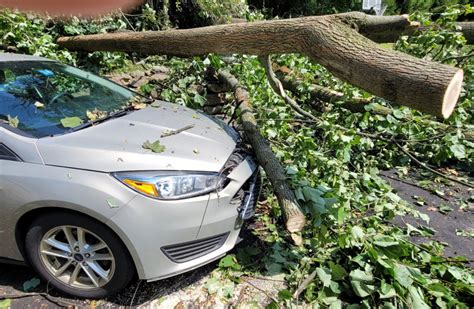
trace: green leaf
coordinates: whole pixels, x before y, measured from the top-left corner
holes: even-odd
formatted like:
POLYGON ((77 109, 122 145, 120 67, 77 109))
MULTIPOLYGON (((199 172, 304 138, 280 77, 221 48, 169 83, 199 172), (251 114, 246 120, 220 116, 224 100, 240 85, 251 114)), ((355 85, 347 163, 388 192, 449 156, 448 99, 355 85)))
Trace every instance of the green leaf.
MULTIPOLYGON (((274 301, 271 302, 264 307, 267 309, 281 309, 279 305, 274 301)), ((256 307, 258 307, 257 305, 256 307)))
POLYGON ((418 309, 427 309, 431 308, 425 303, 423 293, 421 289, 422 288, 420 288, 413 286, 409 286, 408 289, 409 294, 408 301, 411 305, 411 308, 418 309))
POLYGON ((222 268, 231 268, 236 270, 240 269, 240 265, 237 263, 234 255, 228 255, 221 259, 218 266, 222 268))
POLYGON ((227 298, 228 298, 232 297, 234 292, 235 286, 236 285, 232 282, 228 282, 224 284, 222 288, 222 295, 227 298))
POLYGON ((312 201, 317 202, 322 200, 324 203, 324 199, 320 196, 324 193, 323 192, 317 189, 310 187, 306 186, 302 188, 302 191, 306 201, 312 201))
POLYGON ((277 132, 273 129, 270 129, 270 128, 266 130, 267 134, 269 138, 275 138, 277 136, 277 132))
POLYGON ((439 207, 439 212, 443 214, 446 214, 454 210, 449 206, 445 204, 441 204, 439 207))
POLYGON ((351 234, 355 239, 359 240, 364 238, 364 232, 362 228, 358 226, 353 226, 351 229, 351 234))
POLYGON ((156 140, 156 141, 152 143, 147 140, 143 143, 142 148, 151 150, 153 152, 157 153, 161 153, 165 151, 165 146, 161 144, 159 140, 156 140))
POLYGON ((347 274, 346 270, 340 265, 338 264, 334 264, 334 263, 330 261, 329 264, 329 266, 331 270, 332 279, 338 281, 343 279, 347 274))
POLYGON ((460 144, 455 144, 451 146, 450 145, 450 149, 454 156, 459 159, 462 159, 466 157, 466 153, 464 145, 460 144))
POLYGON ((316 269, 316 273, 318 277, 321 281, 322 282, 324 287, 329 287, 331 282, 331 275, 329 271, 320 267, 316 269))
POLYGON ((0 301, 0 309, 7 309, 11 307, 11 305, 12 301, 9 299, 5 299, 0 301))
POLYGON ((365 271, 360 270, 362 269, 356 269, 350 272, 350 276, 353 281, 370 282, 371 282, 375 279, 374 278, 371 272, 365 271))
POLYGON ((339 225, 341 225, 343 224, 346 217, 348 217, 348 213, 346 212, 345 207, 339 207, 337 211, 337 221, 339 225))
POLYGON ((289 290, 285 289, 284 290, 280 290, 278 293, 278 298, 281 300, 291 300, 293 297, 292 293, 289 290))
POLYGON ((222 284, 219 279, 215 278, 216 277, 213 277, 209 278, 204 286, 208 291, 209 294, 213 294, 217 292, 221 286, 222 284))
POLYGON ((376 246, 383 247, 387 247, 399 245, 399 242, 395 240, 391 237, 383 235, 376 235, 374 238, 375 241, 372 243, 375 244, 376 246))
POLYGON ((401 285, 406 288, 407 288, 412 285, 413 281, 411 277, 410 273, 406 266, 398 264, 394 267, 395 280, 401 285))
POLYGON ((398 119, 403 119, 405 117, 405 113, 399 109, 394 109, 393 112, 392 111, 394 117, 398 119))
POLYGON ((7 115, 7 120, 9 125, 15 128, 17 128, 19 124, 19 120, 18 116, 14 117, 12 117, 9 115, 7 115))
POLYGON ((367 284, 363 282, 359 281, 351 281, 351 285, 356 295, 357 295, 360 297, 366 297, 372 294, 375 290, 375 286, 373 285, 367 284))
POLYGON ((83 123, 83 120, 81 118, 77 117, 65 117, 67 118, 62 118, 60 121, 63 127, 68 128, 73 128, 78 126, 83 123))
POLYGON ((199 106, 204 106, 206 102, 206 99, 202 96, 196 93, 194 96, 194 101, 195 103, 201 105, 199 106))
POLYGON ((395 296, 396 296, 396 292, 393 286, 383 281, 381 284, 380 291, 379 290, 380 296, 380 298, 383 299, 391 298, 395 296))

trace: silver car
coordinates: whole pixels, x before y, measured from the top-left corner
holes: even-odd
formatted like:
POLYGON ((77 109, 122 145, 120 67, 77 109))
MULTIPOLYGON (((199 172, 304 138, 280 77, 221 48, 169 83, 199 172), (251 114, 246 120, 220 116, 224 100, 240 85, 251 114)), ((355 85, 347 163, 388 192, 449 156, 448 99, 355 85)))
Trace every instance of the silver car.
POLYGON ((103 298, 119 291, 135 277, 150 281, 169 277, 198 267, 222 256, 238 242, 243 221, 252 216, 259 189, 258 169, 236 131, 221 121, 182 106, 160 101, 152 102, 121 86, 90 73, 43 58, 10 54, 0 54, 0 256, 3 261, 29 263, 44 280, 63 292, 80 297, 103 298))

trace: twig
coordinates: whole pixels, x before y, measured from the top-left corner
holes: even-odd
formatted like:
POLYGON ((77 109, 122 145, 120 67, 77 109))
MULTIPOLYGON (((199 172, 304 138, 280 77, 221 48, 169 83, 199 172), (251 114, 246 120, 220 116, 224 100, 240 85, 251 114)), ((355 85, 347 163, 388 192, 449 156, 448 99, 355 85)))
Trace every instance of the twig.
POLYGON ((293 298, 298 299, 299 296, 307 287, 314 279, 316 275, 316 271, 313 271, 298 287, 296 291, 294 292, 293 297, 293 298))
POLYGON ((424 163, 420 161, 409 152, 405 149, 399 144, 395 142, 394 144, 404 153, 408 156, 416 163, 427 170, 439 176, 457 183, 461 184, 470 188, 474 188, 474 185, 471 184, 455 178, 449 176, 435 170, 431 168, 427 165, 424 163))
POLYGON ((270 56, 266 56, 260 56, 259 59, 265 69, 268 81, 270 85, 276 93, 284 99, 286 103, 292 107, 297 113, 301 115, 311 119, 318 123, 322 122, 316 117, 310 113, 301 108, 296 102, 287 95, 283 86, 279 79, 275 75, 272 69, 271 64, 270 56))
POLYGON ((472 52, 470 53, 465 55, 453 56, 447 57, 441 60, 441 62, 444 62, 450 60, 457 60, 459 62, 471 57, 474 57, 474 52, 472 52))
POLYGON ((162 138, 178 134, 182 132, 190 129, 194 127, 195 126, 193 123, 192 125, 188 125, 179 129, 165 132, 164 132, 159 136, 162 138))
POLYGON ((13 299, 17 299, 33 297, 38 296, 42 297, 51 302, 61 307, 72 306, 76 308, 77 304, 61 300, 46 293, 38 293, 34 292, 36 293, 31 293, 11 294, 1 294, 0 296, 0 300, 13 299))
POLYGON ((141 279, 138 283, 133 295, 130 303, 130 308, 134 308, 132 307, 137 293, 140 286, 142 282, 142 281, 141 279))
POLYGON ((381 173, 380 175, 385 178, 387 178, 391 179, 395 181, 401 182, 408 185, 417 187, 418 188, 427 191, 427 189, 426 188, 421 186, 417 184, 400 178, 394 177, 390 175, 383 174, 381 173))
POLYGON ((136 32, 136 30, 125 15, 123 11, 119 8, 119 11, 124 19, 125 19, 128 24, 133 31, 136 32))

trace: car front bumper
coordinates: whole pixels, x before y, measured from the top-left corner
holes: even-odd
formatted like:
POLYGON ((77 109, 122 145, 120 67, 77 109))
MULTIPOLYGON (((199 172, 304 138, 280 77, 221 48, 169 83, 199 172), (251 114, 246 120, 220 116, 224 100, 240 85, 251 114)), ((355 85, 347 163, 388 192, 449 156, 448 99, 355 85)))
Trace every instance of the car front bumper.
MULTIPOLYGON (((243 207, 248 203, 248 197, 254 197, 251 201, 253 208, 256 201, 255 195, 259 192, 254 188, 253 194, 242 195, 243 189, 248 189, 257 179, 258 168, 251 158, 247 157, 226 176, 230 181, 222 191, 187 199, 170 201, 155 200, 144 196, 138 195, 125 207, 111 218, 108 223, 117 231, 132 255, 140 279, 151 281, 165 278, 197 268, 219 258, 234 247, 239 239, 239 234, 244 216, 243 207)), ((246 213, 248 218, 248 208, 246 213)))

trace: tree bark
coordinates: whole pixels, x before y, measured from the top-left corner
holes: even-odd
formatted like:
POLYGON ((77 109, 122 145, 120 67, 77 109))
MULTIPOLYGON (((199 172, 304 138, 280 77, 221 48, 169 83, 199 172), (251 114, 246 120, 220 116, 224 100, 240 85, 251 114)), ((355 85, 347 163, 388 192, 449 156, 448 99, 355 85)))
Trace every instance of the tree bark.
POLYGON ((460 22, 456 24, 460 27, 460 31, 462 32, 468 43, 469 44, 474 44, 474 22, 460 22))
MULTIPOLYGON (((357 112, 364 113, 368 111, 365 108, 366 105, 372 103, 372 99, 354 97, 350 98, 345 98, 343 93, 313 83, 308 89, 310 94, 313 99, 322 101, 330 104, 339 101, 341 102, 340 106, 347 109, 352 112, 357 112)), ((298 88, 302 83, 298 80, 288 75, 284 76, 281 74, 277 74, 277 76, 284 88, 294 93, 299 93, 298 88)), ((453 130, 457 129, 446 124, 429 120, 420 119, 421 122, 428 126, 436 126, 444 131, 449 130, 453 130)), ((386 116, 393 113, 393 109, 383 106, 376 106, 369 111, 370 113, 378 115, 386 116)), ((474 141, 474 130, 463 131, 464 138, 470 141, 474 141)), ((403 120, 410 121, 412 117, 408 116, 403 120)))
POLYGON ((433 115, 447 118, 452 113, 460 93, 463 79, 463 71, 449 66, 440 64, 424 59, 420 59, 398 52, 381 48, 376 44, 359 33, 355 29, 363 32, 371 27, 371 18, 362 13, 348 13, 342 14, 256 22, 213 26, 193 29, 132 33, 123 32, 59 38, 58 42, 61 46, 74 50, 101 51, 139 51, 146 54, 164 54, 182 56, 201 55, 211 53, 225 54, 234 53, 260 55, 300 52, 323 65, 336 76, 352 84, 393 102, 408 106, 433 115))
POLYGON ((289 232, 300 232, 304 227, 306 220, 304 215, 293 192, 286 181, 286 175, 284 169, 276 158, 265 138, 260 134, 257 123, 249 103, 249 96, 247 91, 243 88, 235 77, 229 73, 224 71, 219 71, 218 76, 219 80, 230 87, 234 93, 237 104, 241 112, 241 118, 245 136, 254 149, 258 163, 262 166, 273 187, 286 222, 286 227, 289 232))
MULTIPOLYGON (((357 12, 351 12, 350 14, 354 20, 354 24, 362 35, 378 43, 385 43, 396 42, 401 35, 411 35, 418 31, 422 31, 432 29, 432 27, 421 26, 419 22, 414 21, 410 21, 408 15, 390 16, 378 16, 368 15, 357 12)), ((474 22, 459 22, 455 24, 458 26, 458 31, 462 33, 466 39, 468 44, 474 44, 474 22)))

